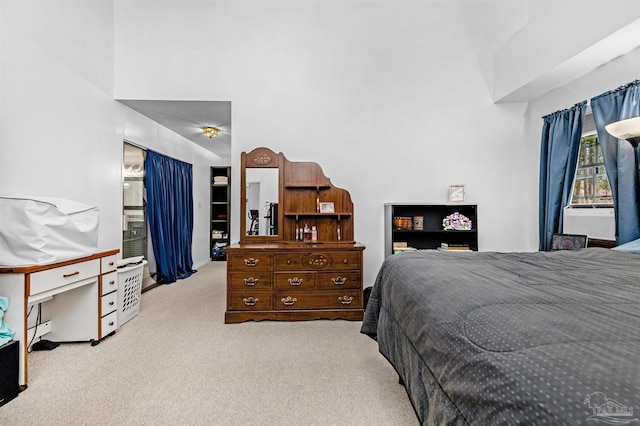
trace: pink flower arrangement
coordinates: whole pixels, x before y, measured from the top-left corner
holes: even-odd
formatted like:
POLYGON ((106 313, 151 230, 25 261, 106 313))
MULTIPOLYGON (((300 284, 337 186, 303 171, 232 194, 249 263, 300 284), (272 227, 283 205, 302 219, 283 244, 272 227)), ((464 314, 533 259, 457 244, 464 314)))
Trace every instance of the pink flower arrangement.
POLYGON ((463 215, 458 212, 454 212, 453 214, 449 215, 444 218, 442 223, 444 230, 468 230, 472 229, 472 221, 467 217, 463 215))

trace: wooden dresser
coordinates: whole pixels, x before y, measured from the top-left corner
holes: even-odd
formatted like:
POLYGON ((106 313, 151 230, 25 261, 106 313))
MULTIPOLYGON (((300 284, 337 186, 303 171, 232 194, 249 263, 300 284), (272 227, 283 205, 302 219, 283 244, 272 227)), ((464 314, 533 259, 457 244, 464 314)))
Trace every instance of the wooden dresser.
POLYGON ((230 323, 263 319, 284 320, 335 319, 361 320, 363 315, 362 284, 362 257, 364 246, 356 244, 350 246, 325 244, 297 244, 276 243, 272 244, 235 244, 228 248, 227 271, 227 310, 224 321, 230 323))
POLYGON ((353 239, 353 206, 349 193, 343 189, 334 187, 316 163, 289 162, 281 153, 277 154, 266 148, 258 148, 248 153, 242 153, 241 184, 241 199, 248 202, 241 205, 241 227, 245 222, 245 218, 253 218, 243 229, 240 241, 227 247, 227 307, 225 315, 225 323, 236 323, 251 320, 285 320, 289 321, 319 319, 362 320, 364 311, 362 288, 364 246, 353 239), (246 189, 257 183, 264 187, 277 186, 277 194, 262 195, 252 208, 248 201, 255 198, 246 189), (261 174, 252 175, 251 169, 274 169, 278 185, 265 183, 261 174), (315 228, 314 239, 304 238, 303 228, 315 228), (269 226, 256 226, 262 215, 269 215, 269 226), (259 209, 267 203, 268 208, 259 209))

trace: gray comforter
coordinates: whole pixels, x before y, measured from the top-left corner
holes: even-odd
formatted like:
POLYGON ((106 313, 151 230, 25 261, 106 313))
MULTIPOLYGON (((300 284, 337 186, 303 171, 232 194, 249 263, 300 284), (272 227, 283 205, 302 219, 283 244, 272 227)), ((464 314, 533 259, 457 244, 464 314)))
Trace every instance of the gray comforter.
POLYGON ((640 424, 640 256, 597 248, 576 251, 517 253, 423 251, 393 255, 385 261, 379 272, 366 309, 361 331, 377 340, 380 351, 396 369, 422 424, 473 424, 482 425, 509 424, 640 424))

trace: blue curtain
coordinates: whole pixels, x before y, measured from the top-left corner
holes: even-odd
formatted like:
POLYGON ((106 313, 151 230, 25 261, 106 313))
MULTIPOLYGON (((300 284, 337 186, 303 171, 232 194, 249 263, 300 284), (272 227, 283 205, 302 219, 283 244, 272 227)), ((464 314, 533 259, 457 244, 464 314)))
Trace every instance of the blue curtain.
POLYGON ((634 150, 629 142, 623 140, 619 140, 610 135, 604 127, 610 123, 625 119, 640 116, 640 79, 616 89, 605 93, 591 99, 591 106, 599 140, 603 153, 604 161, 612 191, 615 215, 617 244, 622 244, 640 238, 640 231, 635 189, 635 175, 638 171, 634 169, 634 150))
POLYGON ((559 111, 543 117, 543 125, 541 141, 539 201, 539 249, 545 251, 549 250, 553 233, 562 232, 562 215, 563 209, 570 201, 576 168, 582 129, 586 106, 586 100, 569 109, 559 111))
POLYGON ((158 277, 165 285, 187 277, 196 272, 192 267, 192 254, 191 250, 193 231, 193 180, 192 165, 162 155, 148 150, 145 161, 145 181, 147 196, 148 215, 151 239, 157 266, 158 277))

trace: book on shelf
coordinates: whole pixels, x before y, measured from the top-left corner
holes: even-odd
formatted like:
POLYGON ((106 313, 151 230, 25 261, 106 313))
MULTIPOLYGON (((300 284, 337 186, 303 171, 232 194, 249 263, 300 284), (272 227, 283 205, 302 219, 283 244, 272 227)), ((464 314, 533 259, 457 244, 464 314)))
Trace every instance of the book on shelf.
POLYGON ((394 242, 393 245, 393 253, 399 253, 404 252, 417 251, 417 249, 413 247, 408 246, 407 242, 394 242))
POLYGON ((404 247, 400 248, 394 248, 393 250, 394 254, 399 253, 406 252, 410 252, 417 251, 417 249, 413 247, 404 247))
POLYGON ((471 251, 470 246, 466 244, 455 244, 441 243, 440 247, 438 247, 438 250, 445 251, 471 251))

